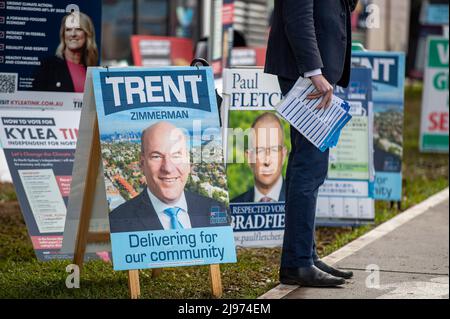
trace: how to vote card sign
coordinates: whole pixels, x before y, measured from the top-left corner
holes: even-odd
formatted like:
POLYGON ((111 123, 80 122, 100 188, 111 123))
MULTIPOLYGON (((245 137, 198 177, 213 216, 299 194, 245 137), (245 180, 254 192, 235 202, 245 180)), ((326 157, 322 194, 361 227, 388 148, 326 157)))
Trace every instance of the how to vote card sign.
POLYGON ((405 65, 405 58, 404 53, 392 52, 357 51, 352 53, 352 63, 356 66, 363 66, 372 70, 373 99, 374 107, 374 128, 373 132, 374 152, 374 163, 376 171, 374 193, 375 199, 390 201, 400 201, 402 197, 402 168, 403 146, 403 136, 405 65))
POLYGON ((70 190, 72 175, 72 169, 78 132, 79 111, 55 111, 51 112, 38 110, 24 112, 16 109, 8 110, 3 109, 0 114, 0 139, 14 184, 17 196, 37 258, 43 261, 58 258, 70 258, 69 254, 60 254, 59 250, 62 244, 67 202, 70 190))
POLYGON ((169 68, 141 68, 93 69, 92 74, 99 129, 104 180, 109 208, 109 219, 114 270, 121 270, 226 263, 236 261, 235 245, 228 210, 228 190, 223 157, 221 133, 215 95, 212 70, 208 68, 173 67, 169 68))
POLYGON ((290 148, 289 125, 276 114, 274 107, 281 99, 281 93, 276 76, 265 74, 261 68, 234 68, 224 70, 224 100, 228 113, 227 148, 227 174, 230 198, 230 208, 236 245, 247 247, 276 247, 282 244, 284 230, 285 212, 285 177, 288 153, 290 148))
POLYGON ((372 85, 371 70, 367 68, 352 68, 350 82, 348 88, 337 87, 334 94, 346 101, 350 104, 350 113, 353 117, 345 128, 341 132, 338 146, 330 149, 330 154, 328 178, 333 179, 370 180, 373 176, 373 143, 370 139, 373 135, 371 131, 373 118, 372 85))
POLYGON ((422 103, 420 146, 422 152, 448 152, 449 148, 449 73, 448 69, 449 65, 449 49, 448 38, 434 37, 429 37, 427 43, 427 47, 425 71, 424 89, 422 103))
POLYGON ((358 224, 373 221, 375 214, 373 194, 374 173, 373 156, 373 136, 372 71, 367 68, 352 68, 350 82, 348 88, 336 87, 335 94, 350 104, 350 113, 352 117, 348 124, 340 132, 339 142, 336 147, 330 149, 328 174, 325 183, 320 187, 316 213, 317 223, 321 225, 332 224, 338 225, 347 224, 358 224))

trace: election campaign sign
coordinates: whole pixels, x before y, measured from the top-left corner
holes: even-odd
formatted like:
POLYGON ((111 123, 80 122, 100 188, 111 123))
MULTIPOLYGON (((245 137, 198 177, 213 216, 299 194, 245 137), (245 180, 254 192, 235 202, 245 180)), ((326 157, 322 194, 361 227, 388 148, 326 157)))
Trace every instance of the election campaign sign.
POLYGON ((334 148, 330 148, 328 176, 324 184, 320 187, 316 214, 317 223, 321 225, 355 225, 373 221, 375 216, 374 199, 374 181, 375 175, 373 161, 373 134, 372 71, 367 68, 352 68, 350 82, 348 88, 337 87, 335 91, 336 95, 349 103, 352 119, 341 131, 338 145, 334 148))
MULTIPOLYGON (((94 113, 94 120, 87 120, 87 126, 98 123, 101 154, 101 172, 103 179, 96 197, 107 205, 98 207, 109 220, 114 270, 122 270, 227 263, 236 261, 235 247, 227 209, 228 195, 222 149, 221 134, 211 69, 203 67, 173 67, 169 68, 115 68, 111 69, 97 68, 92 69, 92 86, 94 95, 87 101, 83 113, 94 113)), ((80 155, 83 148, 81 141, 83 132, 80 124, 80 155)), ((77 149, 76 161, 80 160, 77 149)))
POLYGON ((55 111, 51 112, 38 110, 24 112, 16 109, 7 110, 3 109, 0 116, 0 139, 4 149, 6 159, 13 179, 19 203, 38 259, 44 261, 56 258, 69 258, 69 254, 58 254, 62 243, 67 201, 70 189, 73 162, 78 130, 79 111, 55 111))
POLYGON ((449 144, 449 74, 448 69, 449 63, 449 51, 448 38, 438 37, 429 37, 427 43, 427 49, 425 70, 424 89, 422 103, 421 130, 420 139, 420 149, 424 152, 448 152, 449 144))
POLYGON ((374 192, 375 199, 391 201, 400 201, 402 193, 402 167, 403 145, 403 121, 404 99, 405 65, 405 58, 404 53, 388 52, 356 51, 352 53, 352 63, 356 66, 362 66, 372 69, 372 76, 374 112, 374 129, 373 133, 374 143, 374 162, 376 174, 374 192))
POLYGON ((274 107, 281 99, 281 93, 276 76, 265 74, 261 68, 234 68, 224 70, 224 99, 228 115, 227 146, 227 174, 230 198, 230 208, 236 245, 247 247, 273 247, 281 245, 284 231, 285 201, 285 176, 288 152, 290 147, 289 130, 289 125, 276 114, 274 107))
POLYGON ((101 1, 75 0, 50 0, 43 2, 31 2, 3 1, 4 6, 1 10, 4 23, 0 23, 0 43, 1 49, 0 62, 1 68, 0 77, 1 81, 0 92, 1 106, 16 107, 52 107, 56 109, 66 106, 73 109, 81 107, 81 94, 73 95, 73 93, 83 93, 84 77, 87 66, 97 65, 99 60, 101 29, 101 1), (81 54, 81 60, 76 62, 67 57, 70 52, 77 52, 81 54), (73 39, 69 42, 69 36, 73 39))
MULTIPOLYGON (((274 75, 265 74, 261 68, 235 68, 224 70, 224 102, 228 120, 227 141, 227 174, 230 198, 230 207, 236 245, 247 247, 273 247, 282 245, 285 216, 285 183, 287 158, 291 144, 288 123, 277 116, 274 108, 282 98, 277 79, 274 75)), ((324 185, 320 188, 317 209, 317 225, 355 225, 372 221, 374 217, 373 183, 374 179, 372 133, 373 125, 371 71, 365 68, 354 68, 352 72, 351 83, 349 89, 336 88, 335 95, 349 102, 352 119, 342 131, 337 147, 330 149, 329 173, 324 185)))
POLYGON ((66 209, 72 176, 72 172, 84 86, 86 66, 98 64, 100 51, 99 41, 101 33, 101 2, 82 0, 53 0, 42 2, 2 1, 0 31, 0 87, 1 141, 20 205, 37 257, 43 261, 58 258, 70 258, 70 253, 60 252, 66 215, 66 209), (76 62, 67 57, 74 52, 80 53, 81 59, 76 62))
POLYGON ((154 67, 175 66, 188 66, 193 57, 193 44, 191 39, 175 37, 152 36, 142 35, 133 35, 131 38, 131 44, 133 59, 136 66, 154 67))
POLYGON ((266 49, 265 47, 237 47, 232 49, 231 55, 231 59, 230 66, 233 67, 254 66, 258 66, 262 67, 265 63, 266 49))

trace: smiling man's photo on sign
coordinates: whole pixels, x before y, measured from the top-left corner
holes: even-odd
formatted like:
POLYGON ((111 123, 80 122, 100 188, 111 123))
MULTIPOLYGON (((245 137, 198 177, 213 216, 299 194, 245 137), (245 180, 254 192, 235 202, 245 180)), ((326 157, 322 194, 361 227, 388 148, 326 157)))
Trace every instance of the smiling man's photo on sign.
POLYGON ((168 67, 164 68, 97 68, 92 70, 95 105, 98 121, 106 202, 105 210, 109 217, 113 263, 114 269, 119 270, 185 266, 235 262, 236 258, 233 233, 228 207, 229 199, 223 154, 222 137, 212 71, 206 67, 168 67))
MULTIPOLYGON (((110 215, 110 227, 112 232, 169 229, 185 229, 211 226, 211 212, 226 211, 224 203, 185 189, 191 170, 190 158, 186 135, 178 128, 169 122, 161 121, 144 129, 141 136, 140 166, 146 181, 146 186, 140 194, 114 209, 110 215)), ((221 224, 226 224, 226 218, 221 224)))

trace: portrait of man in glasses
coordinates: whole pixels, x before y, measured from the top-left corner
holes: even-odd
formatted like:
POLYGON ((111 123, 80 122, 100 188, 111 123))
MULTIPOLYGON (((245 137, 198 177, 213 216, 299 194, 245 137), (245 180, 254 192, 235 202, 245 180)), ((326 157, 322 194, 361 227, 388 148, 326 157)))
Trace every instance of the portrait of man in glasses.
POLYGON ((249 148, 245 151, 246 155, 247 161, 253 173, 254 179, 254 186, 244 193, 232 199, 231 203, 262 203, 279 202, 285 200, 285 182, 282 176, 283 165, 287 157, 288 152, 284 142, 284 133, 281 121, 273 112, 266 112, 256 118, 252 125, 252 129, 249 142, 249 148))

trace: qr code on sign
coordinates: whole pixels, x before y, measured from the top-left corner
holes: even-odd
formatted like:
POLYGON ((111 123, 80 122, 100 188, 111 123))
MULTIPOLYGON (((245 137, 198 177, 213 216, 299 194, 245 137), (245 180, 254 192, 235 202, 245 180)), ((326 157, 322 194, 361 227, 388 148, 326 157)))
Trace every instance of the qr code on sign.
POLYGON ((17 74, 15 73, 0 73, 0 93, 15 93, 17 86, 17 74))

